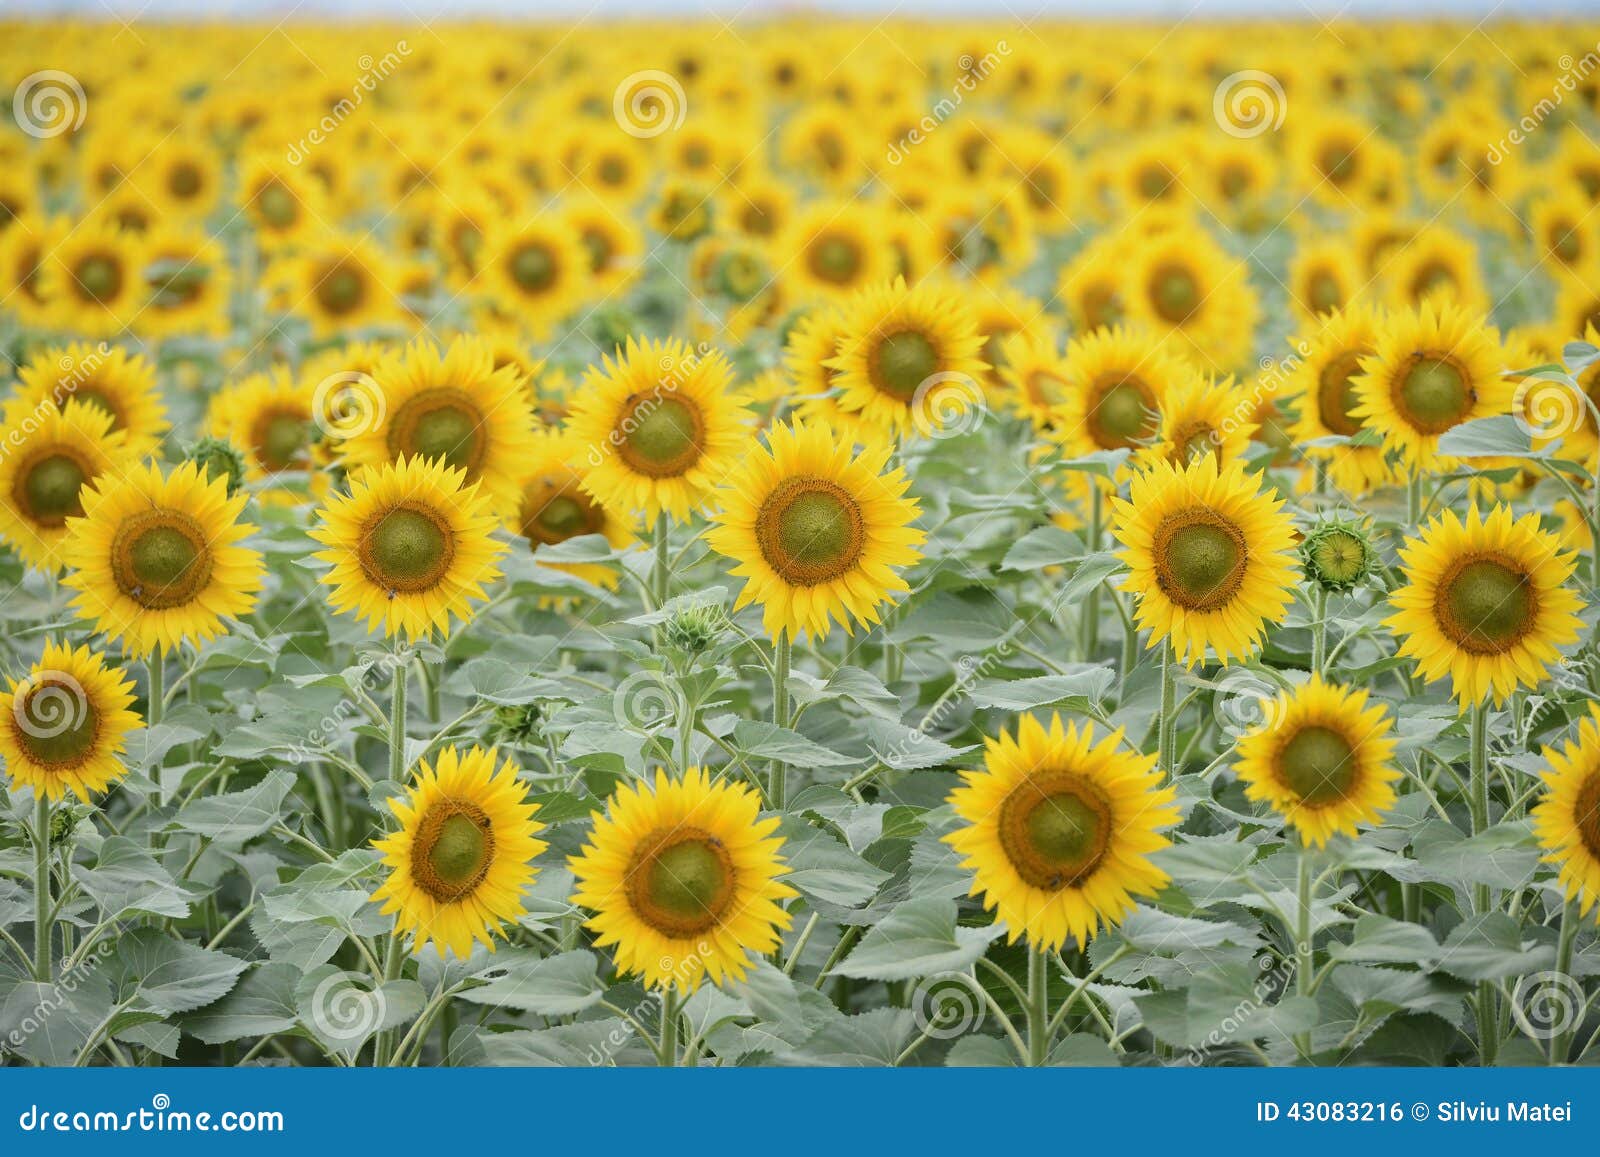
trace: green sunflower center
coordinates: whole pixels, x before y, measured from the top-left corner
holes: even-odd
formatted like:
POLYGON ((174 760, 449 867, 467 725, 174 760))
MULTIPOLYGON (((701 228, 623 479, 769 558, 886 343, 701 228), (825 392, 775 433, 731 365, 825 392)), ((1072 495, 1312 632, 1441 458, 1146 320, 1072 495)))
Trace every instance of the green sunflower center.
POLYGON ((1534 626, 1538 608, 1537 593, 1524 569, 1507 557, 1473 557, 1456 562, 1440 582, 1435 605, 1436 619, 1442 631, 1461 648, 1475 654, 1500 654, 1513 648, 1534 626))
POLYGON ((1324 726, 1308 726, 1300 729, 1279 752, 1276 765, 1283 782, 1307 805, 1316 806, 1332 803, 1345 798, 1353 787, 1358 765, 1351 745, 1339 731, 1324 726))
POLYGON ((1318 380, 1318 412, 1324 427, 1347 438, 1361 431, 1362 421, 1351 412, 1359 405, 1359 399, 1353 383, 1361 358, 1367 355, 1365 350, 1349 350, 1340 353, 1329 360, 1320 373, 1318 380))
POLYGON ((342 316, 359 308, 365 295, 365 280, 359 271, 345 264, 333 266, 317 284, 315 296, 320 306, 330 315, 342 316))
POLYGON ((1333 312, 1342 306, 1344 295, 1338 279, 1330 272, 1323 270, 1315 273, 1310 277, 1307 288, 1308 303, 1314 312, 1321 314, 1333 312))
POLYGON ((257 424, 253 439, 255 452, 262 465, 271 471, 281 471, 296 466, 309 443, 308 422, 298 414, 277 412, 265 414, 257 424))
POLYGON ((92 387, 80 386, 71 392, 71 400, 94 408, 110 416, 112 420, 111 430, 123 429, 124 419, 119 409, 105 392, 92 387))
POLYGON ((698 935, 716 926, 733 899, 735 876, 731 859, 722 841, 698 829, 680 827, 644 841, 640 853, 630 868, 626 886, 631 905, 641 920, 666 936, 678 937, 698 935))
POLYGON ((1325 582, 1333 584, 1353 583, 1366 573, 1368 564, 1366 544, 1357 536, 1347 531, 1335 529, 1324 533, 1318 537, 1312 549, 1312 562, 1317 575, 1325 582))
POLYGON ((446 799, 435 803, 424 816, 418 827, 412 846, 412 877, 417 886, 436 900, 447 903, 463 899, 482 882, 494 860, 495 842, 493 826, 487 814, 476 805, 465 801, 446 799))
POLYGON ((819 478, 790 478, 775 488, 759 509, 755 525, 756 542, 765 560, 786 583, 799 586, 814 586, 843 576, 857 564, 865 548, 865 522, 860 505, 841 485, 819 478))
POLYGON ((470 478, 475 478, 487 448, 487 420, 477 404, 462 390, 448 388, 424 391, 409 399, 399 408, 390 424, 387 439, 389 451, 397 459, 420 455, 426 459, 442 459, 449 468, 465 470, 470 478))
POLYGON ((203 176, 193 164, 184 163, 175 167, 169 175, 168 186, 171 193, 177 198, 186 200, 193 197, 200 192, 203 186, 203 176))
POLYGON ((374 582, 390 591, 418 592, 433 589, 448 570, 455 553, 454 535, 437 513, 414 507, 399 506, 386 512, 363 535, 360 554, 365 571, 374 582))
POLYGON ((1357 174, 1357 159, 1355 147, 1343 141, 1326 144, 1320 153, 1318 167, 1325 178, 1331 183, 1337 186, 1345 184, 1357 174))
POLYGON ((862 259, 860 251, 853 241, 848 238, 835 235, 826 235, 816 240, 809 250, 809 265, 814 275, 823 280, 842 285, 852 283, 859 273, 862 259))
POLYGON ((1159 266, 1151 275, 1148 286, 1150 301, 1159 316, 1171 325, 1181 325, 1189 320, 1201 304, 1202 294, 1198 280, 1189 268, 1175 264, 1159 266))
POLYGON ((682 476, 699 460, 703 449, 704 427, 700 410, 694 403, 684 398, 635 395, 629 401, 617 426, 622 438, 619 451, 624 460, 635 472, 658 478, 682 476))
POLYGON ((1046 771, 1021 782, 1007 797, 1000 807, 998 830, 1002 847, 1015 870, 1031 886, 1052 891, 1079 884, 1093 874, 1106 855, 1113 832, 1113 821, 1109 803, 1092 783, 1071 773, 1046 771))
POLYGON ((74 275, 76 281, 86 295, 95 302, 104 303, 114 300, 121 291, 124 279, 121 264, 113 257, 97 255, 86 258, 77 265, 74 275))
POLYGON ((522 522, 523 535, 532 543, 555 544, 579 535, 599 532, 605 521, 603 510, 591 502, 569 481, 556 478, 544 478, 531 483, 525 491, 522 522))
POLYGON ((1415 428, 1425 433, 1440 433, 1458 424, 1466 418, 1477 400, 1460 366, 1447 357, 1425 354, 1416 354, 1400 376, 1397 401, 1403 417, 1415 428))
POLYGON ((558 267, 554 256, 548 247, 538 242, 521 245, 513 254, 510 263, 511 278, 519 288, 529 293, 542 293, 549 289, 555 281, 558 267))
POLYGON ((257 193, 256 202, 262 217, 268 224, 277 229, 285 229, 293 225, 299 218, 299 203, 293 194, 283 185, 276 181, 270 181, 263 185, 257 193))
POLYGON ((920 385, 938 370, 940 362, 937 348, 924 334, 913 330, 906 330, 883 337, 873 352, 874 369, 873 380, 880 390, 901 401, 911 401, 920 385))
POLYGON ((112 575, 120 591, 147 609, 166 609, 190 603, 209 584, 214 560, 200 525, 187 515, 176 511, 158 509, 143 512, 125 521, 114 536, 111 552, 112 575))
POLYGON ((80 685, 73 681, 44 678, 28 684, 26 691, 14 705, 11 722, 14 737, 33 762, 53 770, 69 769, 83 763, 94 751, 99 730, 99 715, 80 685))
POLYGON ((91 475, 84 463, 71 454, 53 451, 22 469, 14 496, 20 509, 26 512, 34 523, 48 527, 63 527, 67 518, 81 515, 80 489, 91 475))
POLYGON ((1157 422, 1156 403, 1149 387, 1135 377, 1112 373, 1099 384, 1093 394, 1095 400, 1089 414, 1089 425, 1095 442, 1104 449, 1130 448, 1154 434, 1157 422))
POLYGON ((1228 603, 1241 586, 1248 561, 1248 548, 1242 532, 1229 520, 1210 508, 1196 507, 1170 515, 1158 526, 1152 543, 1157 583, 1172 601, 1190 610, 1203 611, 1216 609, 1228 603))

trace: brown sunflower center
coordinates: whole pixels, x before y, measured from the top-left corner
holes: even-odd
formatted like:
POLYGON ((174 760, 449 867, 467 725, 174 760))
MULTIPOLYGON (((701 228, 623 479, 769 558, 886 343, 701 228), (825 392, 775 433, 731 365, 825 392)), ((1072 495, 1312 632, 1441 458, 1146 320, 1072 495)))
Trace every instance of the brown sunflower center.
POLYGON ((487 814, 474 803, 444 798, 431 806, 418 826, 411 849, 411 872, 414 883, 437 901, 448 903, 467 897, 483 880, 494 860, 495 842, 493 826, 487 814))
POLYGON ((1156 529, 1152 545, 1157 584, 1172 601, 1190 610, 1209 611, 1228 604, 1242 584, 1249 556, 1247 542, 1236 524, 1209 507, 1193 507, 1168 515, 1156 529))
POLYGON ((433 589, 448 571, 455 556, 455 536, 448 524, 437 512, 419 506, 401 505, 388 510, 368 525, 362 534, 358 553, 363 570, 370 580, 389 592, 419 592, 433 589))
POLYGON ((400 406, 389 426, 387 443, 391 456, 397 459, 419 455, 426 459, 442 459, 451 469, 462 469, 475 478, 487 448, 487 421, 480 408, 465 391, 453 387, 423 390, 400 406))
POLYGON ((167 609, 191 603, 209 584, 214 559, 201 525, 185 513, 160 508, 141 512, 127 519, 117 530, 111 548, 111 570, 119 590, 147 609, 167 609))
POLYGON ((860 271, 862 256, 858 247, 850 238, 834 234, 825 234, 814 241, 808 252, 808 264, 812 274, 822 280, 835 284, 843 285, 852 283, 860 271))
POLYGON ((1308 304, 1316 314, 1328 314, 1338 309, 1343 305, 1344 295, 1340 282, 1334 274, 1326 270, 1318 270, 1309 277, 1307 287, 1308 304))
POLYGON ((1201 304, 1202 294, 1198 280, 1191 269, 1178 263, 1165 263, 1157 267, 1151 274, 1147 284, 1149 300, 1158 315, 1170 325, 1182 325, 1192 317, 1201 304))
POLYGON ((69 679, 43 677, 28 682, 14 703, 10 722, 15 740, 33 762, 52 770, 66 770, 82 764, 95 750, 100 725, 98 713, 79 684, 69 679))
POLYGON ((1578 794, 1574 809, 1574 822, 1577 827, 1582 842, 1591 855, 1600 858, 1600 775, 1592 772, 1578 794))
POLYGON ((1045 771, 1019 783, 1002 802, 998 819, 999 838, 1008 859, 1019 875, 1031 886, 1052 891, 1080 884, 1094 873, 1106 856, 1114 829, 1110 803, 1093 783, 1071 772, 1045 771))
POLYGON ((1333 141, 1324 145, 1318 156, 1318 168, 1324 178, 1334 185, 1341 186, 1347 183, 1356 176, 1358 164, 1357 159, 1356 146, 1346 141, 1333 141))
POLYGON ((1317 400, 1319 416, 1324 426, 1335 433, 1347 437, 1355 435, 1362 429, 1362 421, 1351 413, 1360 402, 1353 383, 1361 358, 1367 355, 1365 350, 1347 350, 1331 358, 1319 374, 1317 400))
POLYGON ((1435 260, 1423 263, 1413 277, 1410 288, 1412 300, 1419 303, 1436 290, 1453 288, 1458 281, 1452 268, 1444 262, 1435 260))
POLYGON ((1438 626, 1456 645, 1475 655, 1501 654, 1511 649, 1534 628, 1538 610, 1538 596, 1524 567, 1508 556, 1494 554, 1465 557, 1452 565, 1438 584, 1434 610, 1438 626))
POLYGON ((531 294, 543 293, 551 288, 555 281, 558 271, 558 264, 550 248, 541 242, 528 242, 518 247, 512 254, 509 261, 509 270, 513 281, 520 289, 531 294))
POLYGON ((601 531, 605 523, 604 510, 592 502, 574 485, 555 478, 543 478, 535 481, 526 489, 522 511, 522 533, 532 543, 556 544, 577 536, 601 531))
POLYGON ((360 270, 347 263, 341 262, 331 267, 318 282, 315 291, 316 300, 323 310, 333 316, 342 316, 353 312, 361 306, 366 294, 366 282, 360 270))
POLYGON ((284 411, 267 411, 258 417, 251 435, 251 443, 257 458, 263 467, 272 472, 287 470, 300 464, 309 442, 308 422, 302 414, 284 411))
POLYGON ((883 336, 872 353, 873 383, 879 390, 902 402, 911 400, 919 386, 938 370, 940 363, 937 347, 922 333, 912 329, 883 336))
POLYGON ((1064 401, 1068 387, 1066 382, 1059 376, 1046 370, 1035 370, 1024 379, 1025 386, 1030 402, 1038 406, 1054 405, 1064 401))
POLYGON ((785 581, 793 585, 812 586, 838 578, 855 567, 865 549, 865 522, 860 505, 845 489, 835 483, 820 478, 790 478, 777 486, 763 503, 756 517, 755 532, 758 546, 765 560, 785 581))
POLYGON ((1208 422, 1196 419, 1181 424, 1173 431, 1171 459, 1178 464, 1186 464, 1209 453, 1216 453, 1220 456, 1221 439, 1217 430, 1208 422))
POLYGON ((1318 806, 1333 803, 1346 797, 1353 787, 1358 765, 1351 745, 1341 733, 1329 727, 1314 725, 1303 727, 1279 750, 1276 766, 1282 781, 1305 805, 1318 806))
POLYGON ((93 475, 93 469, 77 455, 63 448, 52 447, 25 463, 19 470, 13 488, 13 504, 38 526, 55 528, 63 526, 67 518, 83 515, 80 497, 80 489, 93 475))
POLYGON ((635 394, 628 399, 615 429, 622 437, 618 450, 625 462, 634 472, 657 478, 682 476, 697 463, 702 454, 705 432, 701 411, 695 403, 685 398, 635 394))
POLYGON ((79 386, 70 391, 70 400, 90 406, 111 417, 111 427, 113 431, 123 429, 126 423, 120 408, 107 393, 92 386, 79 386))
POLYGON ((200 170, 192 164, 185 162, 174 167, 169 174, 168 187, 173 196, 181 200, 185 200, 195 197, 202 189, 204 181, 200 170))
POLYGON ((1093 400, 1089 413, 1089 427, 1095 443, 1106 450, 1130 447, 1151 437, 1156 431, 1158 418, 1156 398, 1150 387, 1133 375, 1115 372, 1104 376, 1091 390, 1093 400))
POLYGON ((1581 237, 1574 223, 1568 222, 1558 222, 1549 228, 1549 250, 1561 261, 1568 264, 1576 262, 1582 253, 1581 237))
POLYGON ((1476 396, 1461 366, 1448 355, 1428 353, 1412 354, 1398 376, 1393 400, 1403 416, 1415 429, 1427 434, 1440 433, 1457 425, 1467 417, 1476 402, 1476 396))
POLYGON ((654 833, 642 840, 629 868, 625 887, 630 904, 637 917, 660 933, 672 937, 694 936, 714 928, 729 908, 735 891, 735 874, 731 858, 721 840, 702 830, 690 827, 675 827, 654 833))
POLYGON ((1122 318, 1123 310, 1114 287, 1110 285, 1090 285, 1083 290, 1080 296, 1080 302, 1086 326, 1090 330, 1102 329, 1112 326, 1122 318))
POLYGON ((121 291, 124 281, 124 274, 121 263, 114 257, 106 255, 92 255, 79 262, 74 270, 74 279, 87 298, 102 304, 115 300, 121 291))

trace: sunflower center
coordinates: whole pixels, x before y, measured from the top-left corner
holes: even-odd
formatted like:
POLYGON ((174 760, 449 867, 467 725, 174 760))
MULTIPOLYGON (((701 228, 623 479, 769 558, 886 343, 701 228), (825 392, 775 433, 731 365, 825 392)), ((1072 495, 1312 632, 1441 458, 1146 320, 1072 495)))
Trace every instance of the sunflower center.
POLYGON ((1105 857, 1114 828, 1109 802, 1091 782, 1068 772, 1045 772, 1017 785, 1001 805, 998 824, 1000 842, 1013 867, 1028 884, 1051 892, 1078 884, 1093 874, 1105 857))
POLYGON ((1150 300, 1157 313, 1169 324, 1180 325, 1188 321, 1200 305, 1201 293, 1198 282, 1192 271, 1181 265, 1167 264, 1156 268, 1148 283, 1150 300))
POLYGON ((678 937, 698 935, 716 926, 733 899, 735 876, 730 856, 720 840, 699 829, 676 827, 646 839, 629 870, 626 887, 630 903, 638 917, 663 935, 678 937))
POLYGON ((276 472, 291 468, 299 461, 308 443, 308 432, 306 420, 301 415, 285 412, 268 412, 258 420, 251 440, 259 461, 270 471, 276 472))
POLYGON ((475 804, 460 800, 444 799, 434 804, 422 819, 413 841, 411 868, 413 880, 419 888, 440 902, 452 902, 467 896, 483 881, 494 859, 495 841, 492 823, 486 813, 475 804))
POLYGON ((1103 329, 1111 326, 1121 319, 1123 311, 1114 288, 1108 285, 1098 285, 1085 288, 1081 295, 1080 302, 1086 325, 1089 330, 1103 329))
POLYGON ((1344 530, 1333 530, 1322 535, 1316 542, 1314 549, 1314 565, 1317 573, 1335 582, 1351 582, 1364 573, 1367 559, 1366 546, 1360 538, 1344 530))
POLYGON ((331 269, 317 284, 315 295, 320 306, 329 314, 339 316, 352 312, 360 305, 364 295, 365 281, 358 271, 347 265, 341 264, 331 269))
POLYGON ((1404 417, 1421 432, 1432 434, 1448 430, 1466 418, 1476 399, 1460 367, 1449 358, 1430 354, 1415 354, 1400 377, 1397 401, 1404 417))
POLYGON ((1318 166, 1324 177, 1335 186, 1343 185, 1356 175, 1357 160, 1354 147, 1344 142, 1334 142, 1326 145, 1321 152, 1319 159, 1318 166))
POLYGON ((1600 858, 1600 774, 1591 774, 1578 795, 1574 809, 1574 822, 1584 845, 1591 855, 1600 858))
POLYGON ((189 603, 208 585, 214 562, 201 526, 186 514, 171 510, 158 509, 141 512, 124 522, 114 537, 111 550, 111 570, 119 590, 147 609, 168 609, 189 603))
POLYGON ((510 274, 518 287, 530 293, 541 293, 550 288, 556 278, 557 264, 551 251, 542 243, 529 243, 518 248, 512 256, 510 263, 510 274))
POLYGON ((1461 648, 1475 654, 1500 654, 1510 649, 1532 629, 1537 613, 1537 594, 1524 570, 1511 559, 1501 556, 1462 559, 1451 567, 1439 584, 1434 611, 1441 630, 1461 648))
POLYGON ((522 522, 522 533, 533 543, 555 544, 579 535, 599 532, 605 521, 603 510, 588 500, 575 486, 567 485, 556 479, 541 479, 529 487, 525 494, 522 522))
POLYGON ((398 506, 383 514, 363 535, 359 552, 363 568, 371 580, 391 592, 417 592, 433 589, 449 569, 455 553, 454 535, 436 513, 416 507, 398 506))
POLYGON ((1106 449, 1131 447, 1151 436, 1156 429, 1156 405, 1154 397, 1148 386, 1135 377, 1111 373, 1096 386, 1094 393, 1094 403, 1090 411, 1090 425, 1096 444, 1106 449))
POLYGON ((1209 453, 1215 452, 1220 456, 1220 438, 1217 431, 1206 421, 1195 420, 1183 424, 1175 430, 1171 439, 1173 446, 1173 460, 1179 464, 1186 464, 1209 453))
POLYGON ((1308 287, 1309 304, 1314 312, 1321 314, 1329 313, 1339 308, 1343 303, 1343 293, 1337 278, 1331 273, 1325 270, 1319 270, 1310 277, 1308 287))
POLYGON ((918 387, 937 371, 940 363, 937 349, 925 335, 916 331, 909 330, 888 335, 881 340, 874 352, 875 372, 873 379, 880 390, 902 401, 908 401, 913 398, 918 387))
POLYGON ((125 424, 121 412, 108 395, 91 387, 81 386, 71 392, 71 400, 91 407, 110 416, 112 420, 111 425, 112 430, 122 429, 125 424))
POLYGON ((801 586, 813 586, 841 577, 857 564, 865 548, 865 523, 860 505, 845 489, 835 483, 817 478, 790 478, 775 488, 759 509, 754 526, 758 545, 764 558, 785 582, 801 586))
POLYGON ((1065 398, 1068 387, 1066 382, 1057 375, 1045 370, 1036 370, 1025 378, 1025 387, 1031 403, 1040 406, 1046 406, 1058 404, 1065 398))
POLYGON ((388 449, 395 459, 419 455, 426 459, 442 459, 449 468, 466 470, 470 477, 475 477, 486 450, 486 421, 480 409, 468 394, 459 389, 446 388, 423 391, 405 402, 395 415, 388 432, 388 449))
POLYGON ((75 271, 75 279, 86 295, 96 302, 105 303, 116 298, 122 288, 123 275, 120 263, 111 257, 95 255, 87 258, 79 263, 75 271))
POLYGON ((294 224, 298 217, 298 202, 292 193, 280 183, 274 181, 264 184, 258 193, 256 200, 261 214, 268 224, 278 229, 284 229, 294 224))
POLYGON ((86 465, 73 455, 54 449, 23 468, 14 489, 15 504, 28 515, 35 524, 50 527, 63 527, 67 518, 83 514, 79 495, 80 489, 92 474, 86 465))
POLYGON ((1227 604, 1242 584, 1248 560, 1248 548, 1242 532, 1233 523, 1214 510, 1197 506, 1168 515, 1155 530, 1153 552, 1158 585, 1171 600, 1190 610, 1209 611, 1227 604))
POLYGON ((203 182, 202 175, 196 167, 190 164, 184 163, 174 168, 169 177, 169 190, 178 199, 188 199, 193 197, 201 190, 203 182))
POLYGON ((1333 803, 1348 795, 1353 785, 1357 769, 1353 748, 1341 733, 1331 728, 1313 725, 1301 728, 1278 753, 1278 769, 1284 783, 1307 805, 1318 806, 1333 803))
POLYGON ((14 704, 12 727, 14 738, 35 763, 54 770, 63 770, 78 766, 94 751, 99 730, 99 715, 77 682, 42 678, 29 684, 26 691, 14 704))
POLYGON ((636 472, 652 477, 676 477, 685 474, 699 459, 702 453, 704 426, 700 410, 693 402, 681 398, 634 395, 628 402, 616 428, 623 436, 619 451, 627 465, 636 472))
POLYGON ((1361 430, 1362 422, 1351 413, 1360 402, 1352 380, 1359 367, 1360 360, 1366 353, 1362 350, 1348 350, 1333 357, 1321 371, 1318 381, 1318 412, 1324 426, 1335 433, 1346 437, 1353 436, 1361 430))
POLYGON ((823 280, 837 284, 849 284, 857 277, 861 263, 861 255, 857 247, 850 239, 834 235, 820 237, 810 248, 809 265, 814 275, 823 280))

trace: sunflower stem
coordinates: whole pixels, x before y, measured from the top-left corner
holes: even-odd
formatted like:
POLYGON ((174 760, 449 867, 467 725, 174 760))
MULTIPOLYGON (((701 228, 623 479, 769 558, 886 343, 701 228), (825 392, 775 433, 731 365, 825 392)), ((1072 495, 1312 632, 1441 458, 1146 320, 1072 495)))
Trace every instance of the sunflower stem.
POLYGON ((1176 659, 1172 645, 1169 640, 1162 649, 1160 709, 1158 721, 1158 766, 1169 783, 1176 779, 1177 771, 1174 765, 1176 742, 1176 711, 1175 707, 1176 659))
POLYGON ((1032 1067, 1043 1066, 1048 1056, 1051 1036, 1048 1003, 1048 974, 1046 953, 1030 939, 1028 950, 1027 1022, 1028 1064, 1032 1067))
MULTIPOLYGON (((1575 944, 1580 923, 1576 900, 1568 899, 1563 906, 1558 941, 1555 968, 1558 978, 1570 977, 1575 944)), ((1549 1061, 1551 1065, 1565 1065, 1569 1061, 1573 1031, 1582 1019, 1581 1013, 1574 1013, 1571 1025, 1553 1034, 1550 1041, 1549 1061)))
MULTIPOLYGON (((1488 711, 1483 700, 1471 704, 1470 717, 1469 777, 1471 829, 1475 837, 1488 830, 1490 819, 1489 787, 1487 764, 1487 743, 1488 711)), ((1484 1067, 1493 1066, 1497 1052, 1497 1028, 1498 1020, 1496 987, 1492 981, 1481 981, 1478 986, 1476 1011, 1480 1041, 1480 1064, 1484 1067)), ((1473 886, 1473 911, 1482 917, 1490 911, 1492 899, 1491 888, 1484 883, 1473 886)))
MULTIPOLYGON (((780 728, 788 728, 790 721, 788 679, 792 657, 792 641, 790 635, 785 631, 779 635, 774 644, 772 675, 772 691, 774 724, 780 728)), ((771 770, 768 796, 774 810, 782 811, 786 803, 786 765, 780 761, 774 761, 771 770)))
MULTIPOLYGON (((409 663, 403 655, 397 655, 392 670, 388 773, 389 779, 397 784, 401 782, 406 770, 405 742, 407 727, 407 685, 409 673, 409 663)), ((400 932, 397 926, 386 945, 382 980, 386 982, 399 978, 403 963, 400 932)), ((395 1044, 394 1031, 384 1030, 378 1034, 374 1044, 373 1065, 380 1065, 393 1054, 395 1044)))
POLYGON ((662 511, 657 515, 654 532, 655 557, 652 578, 652 597, 658 610, 665 606, 669 596, 671 572, 669 549, 670 527, 669 518, 666 512, 662 511))
POLYGON ((1312 664, 1311 669, 1313 674, 1325 677, 1326 655, 1327 607, 1328 595, 1326 589, 1319 584, 1315 586, 1312 633, 1312 664))
POLYGON ((147 691, 146 725, 151 728, 161 723, 164 716, 165 697, 164 684, 164 656, 158 648, 146 659, 147 691))
POLYGON ((1415 530, 1421 518, 1422 510, 1422 482, 1420 474, 1414 473, 1408 481, 1407 490, 1407 530, 1415 530))
MULTIPOLYGON (((1084 600, 1080 625, 1080 649, 1085 663, 1093 661, 1099 633, 1099 590, 1097 585, 1090 588, 1084 600)), ((1091 486, 1087 552, 1091 554, 1099 550, 1101 535, 1102 513, 1102 497, 1098 479, 1091 486)))
POLYGON ((678 1063, 678 1027, 679 1005, 677 990, 669 985, 662 990, 662 1019, 660 1049, 660 1062, 663 1067, 676 1067, 678 1063))
MULTIPOLYGON (((1314 885, 1309 852, 1303 847, 1298 858, 1296 915, 1294 953, 1296 994, 1303 997, 1312 997, 1315 963, 1312 948, 1312 908, 1314 885)), ((1310 1063, 1312 1055, 1312 1034, 1308 1031, 1295 1035, 1295 1047, 1303 1062, 1310 1063)))
POLYGON ((52 936, 53 928, 50 872, 51 814, 49 798, 36 787, 35 824, 35 869, 34 971, 36 979, 43 983, 50 983, 53 973, 52 950, 52 936))

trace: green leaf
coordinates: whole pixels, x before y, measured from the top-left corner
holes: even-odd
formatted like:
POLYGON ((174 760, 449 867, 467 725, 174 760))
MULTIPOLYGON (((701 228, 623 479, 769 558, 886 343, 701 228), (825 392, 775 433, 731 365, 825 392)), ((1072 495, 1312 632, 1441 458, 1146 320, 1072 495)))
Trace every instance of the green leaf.
POLYGON ((862 979, 899 980, 921 977, 940 972, 963 970, 973 965, 1004 928, 998 924, 979 928, 961 928, 956 925, 957 904, 951 899, 912 900, 896 906, 882 922, 871 928, 858 946, 834 970, 836 974, 862 979))
POLYGON ((1493 981, 1506 980, 1551 968, 1555 959, 1555 948, 1524 939, 1520 924, 1504 913, 1495 912, 1470 916, 1454 929, 1445 941, 1437 969, 1468 981, 1493 981))
POLYGON ((1087 664, 1071 664, 1063 673, 1015 680, 983 680, 973 685, 967 693, 976 706, 1021 712, 1052 705, 1077 704, 1084 708, 1095 708, 1109 690, 1116 677, 1110 666, 1087 664))
POLYGON ((790 870, 783 878, 784 882, 796 888, 808 897, 849 908, 857 908, 871 900, 879 888, 889 877, 889 873, 870 864, 826 832, 792 817, 786 817, 779 831, 785 837, 784 856, 790 870))
POLYGON ((605 989, 598 977, 599 959, 590 951, 574 951, 546 958, 531 954, 501 954, 490 971, 483 974, 491 980, 485 985, 466 989, 459 994, 461 999, 475 1003, 520 1010, 544 1016, 568 1016, 577 1014, 602 999, 605 989))
POLYGON ((1499 457, 1544 458, 1549 456, 1547 451, 1532 449, 1529 431, 1514 417, 1507 414, 1470 420, 1444 432, 1438 440, 1438 452, 1442 455, 1458 458, 1499 457))
POLYGON ((224 844, 241 844, 267 831, 281 818, 283 803, 296 781, 295 775, 283 770, 274 770, 255 786, 239 791, 192 800, 179 811, 174 823, 184 830, 207 837, 224 844))
POLYGON ((362 973, 347 972, 329 963, 312 970, 301 978, 294 994, 298 1022, 331 1051, 352 1055, 375 1033, 407 1023, 420 1013, 425 1003, 425 992, 414 980, 389 980, 374 988, 371 978, 362 973))
POLYGON ((124 837, 112 836, 102 843, 95 868, 73 865, 73 876, 100 908, 106 919, 116 919, 127 913, 140 913, 177 918, 187 917, 190 910, 188 894, 144 848, 124 837))
POLYGON ((740 720, 735 726, 733 736, 735 746, 743 753, 756 760, 772 760, 807 768, 848 766, 859 761, 818 745, 797 732, 759 720, 740 720))
POLYGON ((296 1026, 298 1019, 296 991, 302 970, 288 963, 268 963, 255 967, 226 997, 184 1018, 183 1030, 208 1045, 289 1031, 296 1026))
POLYGON ((140 929, 119 940, 115 981, 119 1003, 171 1015, 189 1012, 216 1001, 232 989, 247 966, 247 961, 167 937, 152 929, 140 929))
POLYGON ((1424 927, 1375 914, 1366 914, 1355 922, 1350 943, 1334 943, 1329 946, 1329 955, 1335 960, 1372 963, 1414 964, 1423 968, 1431 968, 1440 955, 1440 948, 1431 933, 1424 927))
POLYGON ((1079 561, 1084 557, 1085 545, 1081 538, 1057 526, 1047 525, 1030 531, 1015 543, 1006 554, 1001 566, 1004 571, 1029 572, 1079 561))

